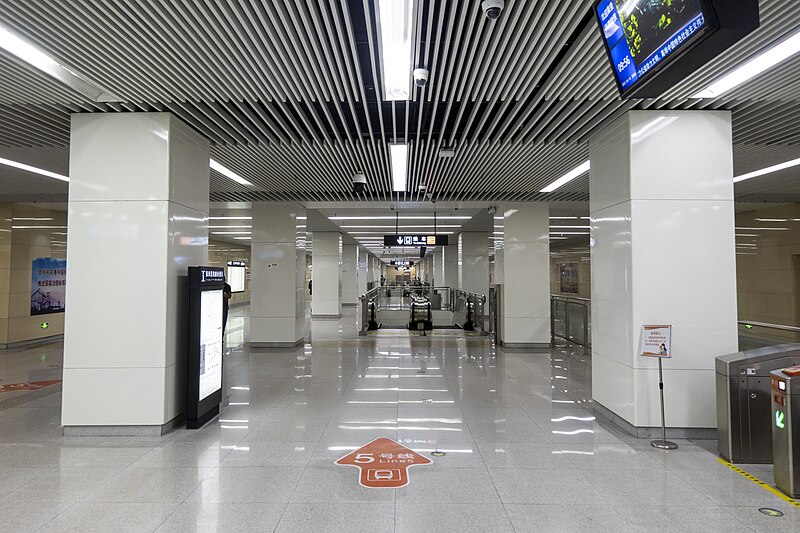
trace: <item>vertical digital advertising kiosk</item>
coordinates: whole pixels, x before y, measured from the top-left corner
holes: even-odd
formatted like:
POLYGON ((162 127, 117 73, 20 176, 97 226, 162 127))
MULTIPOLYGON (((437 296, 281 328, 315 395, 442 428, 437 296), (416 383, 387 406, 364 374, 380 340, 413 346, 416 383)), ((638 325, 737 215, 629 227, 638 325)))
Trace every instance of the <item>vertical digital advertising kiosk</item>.
POLYGON ((219 406, 222 400, 223 342, 223 290, 225 281, 223 268, 209 267, 189 267, 189 343, 187 389, 187 429, 198 429, 219 414, 219 406))

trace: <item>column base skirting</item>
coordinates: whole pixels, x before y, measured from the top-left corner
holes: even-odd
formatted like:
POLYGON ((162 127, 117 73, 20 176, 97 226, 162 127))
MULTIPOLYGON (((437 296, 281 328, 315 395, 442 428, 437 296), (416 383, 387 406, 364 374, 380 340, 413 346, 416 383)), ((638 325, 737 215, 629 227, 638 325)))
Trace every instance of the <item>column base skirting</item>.
POLYGON ((341 314, 330 315, 316 314, 312 314, 311 317, 314 320, 338 320, 341 318, 341 314))
POLYGON ((5 344, 0 344, 0 350, 4 350, 34 346, 54 342, 63 341, 64 336, 63 334, 55 335, 11 343, 5 344))
POLYGON ((294 342, 251 342, 249 343, 251 351, 260 351, 283 350, 296 348, 304 345, 305 341, 304 337, 294 342))
POLYGON ((357 307, 358 305, 358 303, 356 302, 352 303, 342 303, 342 307, 357 307))
POLYGON ((181 414, 163 425, 100 425, 82 426, 76 425, 63 427, 64 436, 71 437, 97 436, 126 437, 162 436, 175 429, 185 421, 185 415, 181 414))
MULTIPOLYGON (((661 427, 641 427, 635 426, 598 402, 593 400, 593 410, 598 417, 620 429, 632 436, 641 439, 659 439, 663 436, 661 427)), ((715 440, 719 437, 717 428, 700 428, 666 427, 666 439, 682 439, 715 440)))
POLYGON ((508 343, 503 341, 499 341, 499 345, 503 347, 506 350, 542 350, 551 348, 551 343, 508 343))

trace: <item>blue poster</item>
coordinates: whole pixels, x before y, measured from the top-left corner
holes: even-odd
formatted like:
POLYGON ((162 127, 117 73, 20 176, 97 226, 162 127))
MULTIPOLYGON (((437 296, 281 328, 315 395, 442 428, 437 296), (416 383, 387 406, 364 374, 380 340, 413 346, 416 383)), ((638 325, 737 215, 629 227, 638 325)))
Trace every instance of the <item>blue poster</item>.
POLYGON ((33 259, 32 266, 31 305, 31 316, 65 312, 66 265, 66 259, 44 258, 33 259))

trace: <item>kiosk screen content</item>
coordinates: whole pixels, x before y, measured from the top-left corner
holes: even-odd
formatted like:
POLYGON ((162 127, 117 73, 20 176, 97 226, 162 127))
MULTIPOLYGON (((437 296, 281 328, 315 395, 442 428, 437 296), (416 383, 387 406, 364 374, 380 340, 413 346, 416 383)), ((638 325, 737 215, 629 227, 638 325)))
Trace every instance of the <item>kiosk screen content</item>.
POLYGON ((198 401, 201 401, 216 391, 220 390, 222 383, 222 331, 223 319, 222 315, 223 303, 223 290, 208 290, 201 292, 200 343, 199 390, 198 401))
POLYGON ((236 265, 228 264, 227 269, 227 281, 231 287, 232 293, 240 293, 245 291, 245 287, 246 267, 243 265, 236 265))

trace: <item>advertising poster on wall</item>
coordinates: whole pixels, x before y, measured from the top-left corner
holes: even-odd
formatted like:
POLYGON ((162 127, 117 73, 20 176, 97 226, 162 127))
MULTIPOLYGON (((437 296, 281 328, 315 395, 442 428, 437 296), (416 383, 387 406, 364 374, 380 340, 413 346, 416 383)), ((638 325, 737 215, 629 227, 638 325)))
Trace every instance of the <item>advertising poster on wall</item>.
POLYGON ((562 293, 579 294, 578 271, 577 264, 575 263, 560 264, 560 289, 562 293))
POLYGON ((31 303, 31 316, 55 313, 61 313, 65 311, 66 267, 66 259, 44 258, 33 259, 32 266, 31 303))

